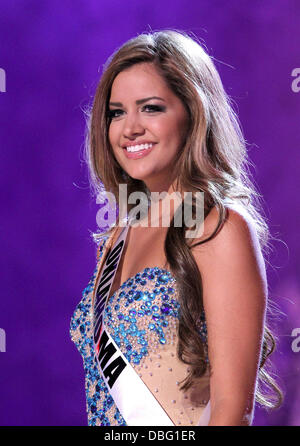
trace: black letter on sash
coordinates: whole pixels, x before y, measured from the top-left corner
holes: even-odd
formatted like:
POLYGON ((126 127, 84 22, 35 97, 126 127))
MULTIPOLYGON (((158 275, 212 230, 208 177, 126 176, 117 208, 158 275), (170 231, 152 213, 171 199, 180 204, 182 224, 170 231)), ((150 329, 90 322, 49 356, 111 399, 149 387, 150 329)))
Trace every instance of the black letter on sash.
MULTIPOLYGON (((100 287, 108 280, 107 276, 115 271, 117 264, 119 260, 119 252, 118 255, 114 258, 108 259, 106 264, 105 265, 103 273, 99 286, 100 287)), ((110 276, 111 278, 112 274, 110 276)))
POLYGON ((124 360, 123 360, 121 356, 119 356, 109 364, 109 365, 104 371, 104 376, 107 378, 109 375, 108 384, 111 389, 116 380, 126 366, 126 364, 124 360))
POLYGON ((100 285, 101 287, 100 283, 96 291, 96 296, 94 310, 95 317, 98 317, 99 313, 99 305, 101 306, 105 304, 106 298, 106 294, 107 294, 109 290, 109 286, 107 286, 102 290, 100 290, 100 285))
POLYGON ((98 318, 95 322, 94 329, 94 340, 95 344, 97 344, 100 334, 101 327, 102 323, 102 316, 101 312, 104 306, 104 304, 103 304, 100 309, 100 313, 99 311, 100 316, 98 318))
POLYGON ((109 265, 110 265, 111 262, 115 260, 115 256, 116 258, 119 254, 121 250, 124 243, 124 240, 121 240, 118 245, 113 249, 111 253, 109 253, 108 258, 106 264, 109 265))
POLYGON ((103 369, 107 363, 114 354, 116 351, 116 349, 112 343, 108 344, 107 346, 108 338, 107 334, 104 330, 100 339, 98 359, 101 367, 103 371, 103 369))
POLYGON ((103 273, 103 278, 102 276, 101 281, 99 285, 98 289, 101 287, 111 279, 114 274, 114 270, 110 276, 109 274, 106 278, 105 275, 105 270, 103 273))

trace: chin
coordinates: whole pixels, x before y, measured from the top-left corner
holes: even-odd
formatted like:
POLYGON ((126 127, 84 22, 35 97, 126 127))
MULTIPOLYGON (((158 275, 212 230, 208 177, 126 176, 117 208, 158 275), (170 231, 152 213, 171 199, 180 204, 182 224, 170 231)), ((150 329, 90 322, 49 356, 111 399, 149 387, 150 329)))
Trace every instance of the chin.
POLYGON ((151 178, 151 173, 147 172, 143 172, 132 169, 133 170, 127 170, 127 174, 132 178, 137 180, 144 181, 150 178, 151 178))

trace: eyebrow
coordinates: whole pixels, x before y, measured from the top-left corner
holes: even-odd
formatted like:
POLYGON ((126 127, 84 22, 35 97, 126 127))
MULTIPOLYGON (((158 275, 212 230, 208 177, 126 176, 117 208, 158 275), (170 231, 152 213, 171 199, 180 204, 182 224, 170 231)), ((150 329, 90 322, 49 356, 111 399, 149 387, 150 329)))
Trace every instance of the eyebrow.
MULTIPOLYGON (((165 102, 166 101, 162 98, 155 96, 151 96, 153 97, 149 97, 137 100, 138 101, 135 101, 137 105, 139 105, 152 99, 157 99, 165 102)), ((109 106, 117 106, 121 107, 124 105, 120 102, 111 102, 110 101, 109 106)))

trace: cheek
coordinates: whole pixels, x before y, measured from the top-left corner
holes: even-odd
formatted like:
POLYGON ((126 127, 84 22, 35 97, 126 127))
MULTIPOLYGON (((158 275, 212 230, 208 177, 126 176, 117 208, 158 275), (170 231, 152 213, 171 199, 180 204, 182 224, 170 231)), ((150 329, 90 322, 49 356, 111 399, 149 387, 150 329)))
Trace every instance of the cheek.
POLYGON ((178 120, 174 126, 174 130, 173 137, 176 142, 178 148, 182 146, 184 143, 186 139, 189 122, 187 118, 183 115, 182 119, 178 120))
POLYGON ((178 116, 177 116, 171 115, 173 116, 164 117, 167 119, 163 119, 158 122, 156 128, 160 135, 167 140, 176 142, 174 141, 181 139, 181 135, 183 131, 182 127, 183 125, 183 121, 182 119, 178 119, 178 116))
POLYGON ((169 126, 168 131, 165 130, 164 137, 165 144, 169 146, 169 151, 174 155, 179 149, 182 144, 183 138, 184 130, 182 127, 182 123, 175 122, 177 123, 172 126, 169 126))
POLYGON ((115 129, 114 129, 110 126, 108 130, 108 140, 110 144, 110 149, 111 151, 114 155, 117 161, 120 162, 119 157, 119 151, 118 151, 116 146, 117 144, 117 139, 115 129))
POLYGON ((114 145, 112 149, 111 149, 113 153, 115 158, 118 162, 120 165, 122 162, 122 160, 120 156, 120 151, 115 148, 115 147, 114 145))
POLYGON ((149 127, 148 127, 153 135, 155 135, 160 142, 164 145, 168 145, 174 141, 174 137, 177 132, 173 122, 168 119, 161 119, 155 122, 151 122, 151 130, 149 125, 149 127))
POLYGON ((121 122, 118 122, 112 121, 108 128, 108 138, 112 145, 118 145, 120 141, 121 131, 121 122))
POLYGON ((114 132, 111 125, 110 125, 108 129, 108 139, 111 145, 115 144, 114 143, 114 132))

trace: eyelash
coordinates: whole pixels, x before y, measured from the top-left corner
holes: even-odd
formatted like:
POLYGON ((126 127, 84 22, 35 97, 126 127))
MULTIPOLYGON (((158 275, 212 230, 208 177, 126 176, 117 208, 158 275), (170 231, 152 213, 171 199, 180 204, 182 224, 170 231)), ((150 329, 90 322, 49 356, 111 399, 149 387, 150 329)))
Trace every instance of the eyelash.
MULTIPOLYGON (((158 105, 148 104, 144 106, 143 109, 148 108, 152 109, 152 111, 151 113, 155 112, 159 112, 164 111, 165 107, 160 106, 158 105)), ((123 111, 119 109, 114 109, 116 110, 109 110, 108 112, 108 116, 110 119, 114 119, 115 117, 119 117, 120 115, 119 116, 115 116, 115 113, 118 112, 123 111)))

